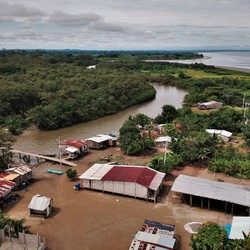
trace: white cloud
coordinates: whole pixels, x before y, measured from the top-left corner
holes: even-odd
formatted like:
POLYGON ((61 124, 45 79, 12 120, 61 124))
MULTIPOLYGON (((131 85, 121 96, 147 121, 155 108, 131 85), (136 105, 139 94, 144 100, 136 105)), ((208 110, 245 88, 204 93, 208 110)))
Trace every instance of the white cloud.
POLYGON ((250 0, 208 0, 204 1, 198 0, 87 0, 51 0, 36 1, 32 0, 0 0, 0 47, 25 48, 54 48, 109 49, 128 49, 133 48, 144 49, 167 49, 177 47, 187 48, 194 47, 204 48, 209 45, 216 47, 230 46, 249 47, 250 21, 249 8, 250 10, 250 0))
POLYGON ((50 22, 55 23, 59 25, 73 26, 77 26, 88 25, 88 24, 102 20, 102 17, 96 14, 91 13, 79 14, 70 14, 60 11, 55 11, 51 16, 49 20, 50 22))

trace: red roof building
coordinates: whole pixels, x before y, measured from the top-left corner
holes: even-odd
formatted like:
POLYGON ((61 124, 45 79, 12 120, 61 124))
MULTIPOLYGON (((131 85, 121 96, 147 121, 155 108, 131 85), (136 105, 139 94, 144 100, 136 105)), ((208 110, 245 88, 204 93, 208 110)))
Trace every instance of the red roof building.
POLYGON ((147 200, 151 200, 155 202, 159 193, 162 183, 165 174, 152 169, 145 166, 127 166, 103 164, 95 164, 79 177, 83 182, 83 188, 98 190, 130 196, 137 198, 142 198, 147 200))
POLYGON ((0 199, 2 199, 6 198, 11 194, 12 190, 16 185, 14 182, 5 180, 4 179, 0 179, 0 199))

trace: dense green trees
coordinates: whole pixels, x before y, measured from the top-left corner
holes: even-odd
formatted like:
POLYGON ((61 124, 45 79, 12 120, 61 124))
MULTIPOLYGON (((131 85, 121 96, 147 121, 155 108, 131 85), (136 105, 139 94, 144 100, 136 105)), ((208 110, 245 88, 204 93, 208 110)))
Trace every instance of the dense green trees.
POLYGON ((203 223, 203 224, 198 230, 198 234, 192 234, 191 237, 191 241, 190 246, 191 246, 193 250, 245 250, 249 249, 250 245, 250 240, 249 236, 248 236, 243 233, 244 237, 244 239, 228 239, 226 229, 218 225, 217 223, 207 221, 209 222, 203 223))
POLYGON ((9 130, 1 129, 0 130, 0 172, 1 172, 8 167, 9 164, 12 163, 12 157, 10 151, 12 147, 14 140, 12 136, 8 131, 9 130))
MULTIPOLYGON (((136 116, 130 116, 124 123, 120 129, 120 133, 119 142, 122 149, 126 154, 131 155, 137 155, 142 153, 148 150, 151 150, 154 145, 154 143, 153 139, 148 136, 142 135, 140 127, 140 120, 138 120, 138 115, 136 116)), ((144 115, 143 117, 147 120, 149 120, 149 118, 148 118, 144 115)))
POLYGON ((8 126, 13 134, 18 134, 32 122, 42 129, 55 129, 73 124, 98 118, 102 116, 115 113, 129 106, 143 102, 148 100, 154 98, 156 92, 154 88, 147 83, 147 79, 140 74, 126 71, 122 72, 115 69, 87 69, 86 66, 99 62, 92 55, 80 53, 67 53, 36 51, 31 52, 21 51, 11 52, 3 50, 0 54, 0 89, 1 93, 0 100, 0 121, 3 126, 8 126))

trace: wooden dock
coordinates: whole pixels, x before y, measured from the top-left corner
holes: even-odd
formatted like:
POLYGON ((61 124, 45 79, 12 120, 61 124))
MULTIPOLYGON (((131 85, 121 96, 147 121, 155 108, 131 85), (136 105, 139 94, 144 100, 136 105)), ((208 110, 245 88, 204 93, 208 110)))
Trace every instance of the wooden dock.
POLYGON ((54 157, 47 156, 39 154, 30 153, 17 150, 11 150, 10 149, 11 153, 15 154, 19 154, 20 161, 22 158, 22 154, 23 156, 25 155, 29 157, 30 160, 30 157, 34 157, 37 158, 37 162, 39 163, 39 159, 44 159, 52 162, 56 162, 59 163, 73 167, 75 167, 78 165, 75 163, 71 162, 64 159, 61 159, 54 157))

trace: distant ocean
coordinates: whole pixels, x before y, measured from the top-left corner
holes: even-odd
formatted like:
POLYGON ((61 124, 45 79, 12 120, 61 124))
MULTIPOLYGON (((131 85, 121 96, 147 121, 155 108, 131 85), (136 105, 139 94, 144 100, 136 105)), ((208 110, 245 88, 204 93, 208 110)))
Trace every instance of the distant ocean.
POLYGON ((222 67, 230 68, 241 69, 245 71, 250 71, 250 51, 246 52, 200 52, 205 57, 201 59, 187 60, 178 60, 178 62, 183 63, 187 63, 189 64, 197 62, 198 63, 202 63, 206 65, 212 65, 222 67))

